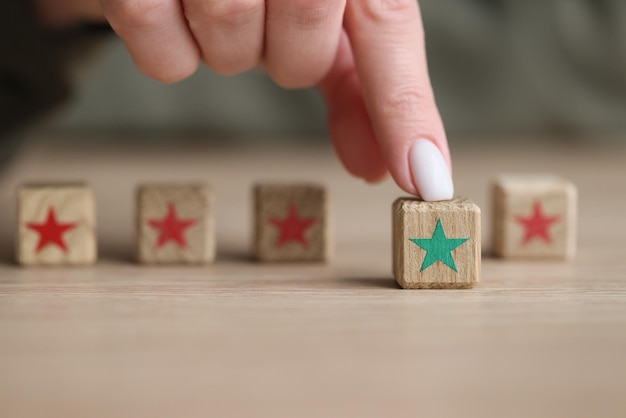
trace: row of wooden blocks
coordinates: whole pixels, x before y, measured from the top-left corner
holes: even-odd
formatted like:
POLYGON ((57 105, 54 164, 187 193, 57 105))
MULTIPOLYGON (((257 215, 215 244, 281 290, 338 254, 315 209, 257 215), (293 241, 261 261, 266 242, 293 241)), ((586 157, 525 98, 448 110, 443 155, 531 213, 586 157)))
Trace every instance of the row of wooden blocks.
MULTIPOLYGON (((18 220, 17 261, 23 265, 78 265, 93 264, 97 258, 96 208, 94 193, 86 184, 32 184, 20 188, 18 199, 18 220)), ((136 231, 137 259, 142 264, 201 264, 215 261, 216 248, 213 194, 205 184, 170 184, 166 185, 144 185, 137 189, 136 231)), ((255 212, 255 255, 259 261, 326 261, 329 255, 328 222, 328 198, 325 189, 319 185, 296 184, 292 185, 260 185, 254 188, 255 212)))
MULTIPOLYGON (((479 281, 481 252, 480 209, 465 197, 443 202, 424 202, 418 199, 397 199, 393 206, 393 252, 394 274, 400 285, 406 288, 465 288, 474 286, 479 281)), ((494 253, 503 257, 552 258, 571 258, 575 250, 576 189, 572 184, 556 177, 542 176, 506 176, 498 179, 494 186, 494 253)), ((95 197, 90 188, 83 184, 34 185, 23 186, 19 191, 17 259, 21 265, 77 265, 95 263, 97 256, 95 197)), ((138 262, 146 264, 188 264, 213 262, 216 251, 212 193, 207 186, 200 184, 183 185, 147 185, 138 187, 136 225, 138 262)), ((255 223, 254 228, 254 250, 256 258, 261 261, 326 261, 330 253, 328 197, 324 187, 309 184, 275 185, 257 185, 254 190, 255 223)))

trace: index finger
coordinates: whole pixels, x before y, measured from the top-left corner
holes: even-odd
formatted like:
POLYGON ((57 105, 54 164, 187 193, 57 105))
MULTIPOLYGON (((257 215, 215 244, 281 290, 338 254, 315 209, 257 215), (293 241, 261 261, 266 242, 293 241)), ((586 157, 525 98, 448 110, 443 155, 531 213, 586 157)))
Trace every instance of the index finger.
POLYGON ((435 100, 428 73, 421 14, 416 0, 348 0, 344 24, 354 53, 355 63, 364 97, 374 130, 390 172, 399 186, 407 192, 420 195, 427 200, 440 200, 451 199, 454 193, 450 171, 450 158, 445 131, 435 100))

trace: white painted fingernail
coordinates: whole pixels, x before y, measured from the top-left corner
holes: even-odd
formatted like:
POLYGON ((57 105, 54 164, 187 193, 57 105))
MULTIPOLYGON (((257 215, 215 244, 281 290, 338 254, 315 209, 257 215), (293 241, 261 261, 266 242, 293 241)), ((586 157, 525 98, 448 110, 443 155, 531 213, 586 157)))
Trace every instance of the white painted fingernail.
POLYGON ((454 194, 454 188, 452 178, 448 167, 439 149, 432 141, 424 139, 420 139, 415 142, 410 150, 409 155, 410 167, 414 182, 417 187, 422 198, 426 201, 434 201, 449 200, 453 198, 454 194))

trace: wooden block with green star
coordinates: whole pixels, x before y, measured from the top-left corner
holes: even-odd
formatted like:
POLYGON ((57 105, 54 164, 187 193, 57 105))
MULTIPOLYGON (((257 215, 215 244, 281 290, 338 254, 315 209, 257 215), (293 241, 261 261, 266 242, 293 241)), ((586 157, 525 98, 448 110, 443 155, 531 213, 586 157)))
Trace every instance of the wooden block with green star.
POLYGON ((212 193, 205 184, 154 184, 140 186, 137 191, 137 249, 139 262, 146 264, 197 264, 208 263, 214 260, 216 251, 212 193))
POLYGON ((472 288, 479 281, 481 260, 481 211, 473 202, 466 198, 457 198, 451 201, 437 202, 425 202, 419 199, 399 198, 393 205, 393 268, 396 279, 403 288, 431 289, 462 288, 472 288))
POLYGON ((96 220, 95 198, 92 191, 87 185, 80 183, 70 184, 62 183, 60 184, 32 184, 21 187, 18 193, 18 227, 16 251, 17 262, 22 265, 83 265, 95 263, 97 257, 96 220))
POLYGON ((326 190, 322 186, 310 184, 265 184, 254 187, 254 208, 255 212, 254 241, 254 249, 256 258, 260 261, 271 262, 305 262, 324 261, 328 259, 330 248, 328 217, 328 198, 326 190))
POLYGON ((506 258, 547 259, 570 259, 574 257, 576 248, 577 189, 574 184, 554 175, 500 175, 494 182, 492 190, 493 198, 493 249, 495 255, 506 258))

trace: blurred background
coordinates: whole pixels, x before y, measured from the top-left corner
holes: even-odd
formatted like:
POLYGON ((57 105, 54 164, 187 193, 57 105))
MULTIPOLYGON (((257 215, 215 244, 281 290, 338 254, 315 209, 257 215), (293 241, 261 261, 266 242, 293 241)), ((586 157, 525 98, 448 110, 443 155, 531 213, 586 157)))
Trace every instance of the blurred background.
POLYGON ((288 91, 279 88, 260 71, 226 78, 203 68, 190 80, 165 86, 140 75, 120 41, 105 27, 82 28, 65 33, 42 33, 23 5, 35 0, 0 0, 0 115, 0 417, 21 417, 290 416, 415 416, 418 407, 424 416, 506 416, 625 417, 626 245, 626 181, 626 0, 421 0, 432 81, 453 150, 456 193, 471 197, 482 209, 482 286, 470 292, 398 293, 392 275, 390 205, 402 193, 391 180, 374 186, 351 177, 340 165, 326 138, 324 106, 316 90, 288 91), (489 258, 492 212, 488 182, 500 172, 553 172, 573 181, 579 189, 579 253, 574 263, 506 263, 489 258), (17 220, 16 189, 25 182, 88 182, 97 197, 99 266, 82 269, 22 269, 13 266, 17 220), (213 208, 219 261, 210 267, 136 267, 135 187, 142 182, 209 182, 216 196, 213 208), (332 233, 336 256, 328 265, 261 265, 249 262, 253 235, 251 185, 269 180, 324 183, 332 200, 332 233))
MULTIPOLYGON (((626 128, 626 3, 622 0, 551 0, 535 1, 489 0, 422 0, 421 5, 426 30, 430 70, 438 102, 452 142, 458 137, 497 138, 504 134, 545 134, 560 138, 618 138, 626 128)), ((274 137, 322 138, 325 134, 325 110, 321 99, 315 90, 289 91, 280 89, 260 71, 224 78, 203 67, 193 78, 174 85, 164 85, 149 79, 136 70, 122 43, 113 35, 99 36, 97 42, 82 46, 81 58, 71 65, 72 96, 39 128, 51 133, 89 138, 134 137, 181 137, 218 138, 274 137)))

